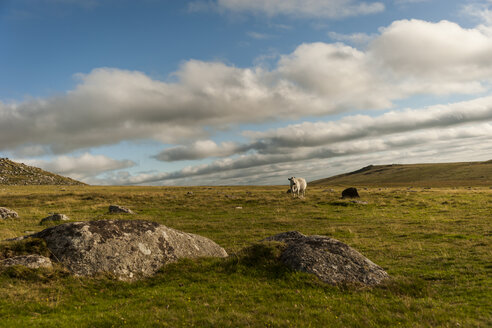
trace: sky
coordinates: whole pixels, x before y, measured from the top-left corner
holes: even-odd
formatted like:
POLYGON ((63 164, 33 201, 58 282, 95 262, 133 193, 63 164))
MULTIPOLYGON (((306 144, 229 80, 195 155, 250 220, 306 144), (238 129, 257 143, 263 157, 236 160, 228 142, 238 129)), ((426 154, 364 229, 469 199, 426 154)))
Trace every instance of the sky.
POLYGON ((492 0, 195 0, 0 0, 0 156, 96 185, 287 185, 289 176, 303 177, 310 181, 352 171, 368 165, 476 161, 492 160, 492 0))

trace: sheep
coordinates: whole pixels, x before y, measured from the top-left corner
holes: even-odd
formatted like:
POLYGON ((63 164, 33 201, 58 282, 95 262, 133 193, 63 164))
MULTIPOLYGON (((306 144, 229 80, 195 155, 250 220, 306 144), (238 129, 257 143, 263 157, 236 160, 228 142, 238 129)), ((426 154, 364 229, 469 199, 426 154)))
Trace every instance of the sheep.
POLYGON ((294 198, 297 194, 297 197, 301 197, 301 193, 302 193, 302 197, 304 197, 307 186, 306 180, 303 178, 301 178, 292 177, 287 179, 290 181, 290 189, 294 198))

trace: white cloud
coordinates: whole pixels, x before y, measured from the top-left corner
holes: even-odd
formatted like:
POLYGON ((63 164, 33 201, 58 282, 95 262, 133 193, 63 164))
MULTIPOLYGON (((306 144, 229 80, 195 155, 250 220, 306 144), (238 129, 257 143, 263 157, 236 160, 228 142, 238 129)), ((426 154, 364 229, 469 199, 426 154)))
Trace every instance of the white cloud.
POLYGON ((352 16, 372 14, 384 11, 385 8, 383 2, 363 2, 355 0, 312 0, 308 1, 300 0, 271 0, 267 1, 261 0, 217 0, 217 6, 220 10, 224 10, 236 13, 242 12, 272 16, 282 15, 301 18, 324 18, 335 19, 352 16))
POLYGON ((429 131, 452 128, 466 124, 475 124, 492 121, 492 97, 484 97, 473 100, 446 105, 434 106, 421 109, 410 109, 398 111, 391 111, 376 117, 366 115, 348 116, 337 121, 325 122, 307 122, 300 124, 290 125, 286 127, 264 132, 244 132, 243 134, 252 140, 248 143, 243 144, 231 143, 224 143, 219 146, 212 141, 201 141, 189 146, 178 146, 165 150, 155 158, 164 161, 191 160, 212 157, 225 157, 253 150, 262 155, 273 155, 289 153, 293 150, 301 149, 306 152, 307 149, 346 142, 405 133, 411 133, 422 130, 429 131))
POLYGON ((104 180, 98 180, 102 184, 172 184, 181 185, 198 184, 225 185, 234 183, 241 184, 278 184, 281 176, 304 175, 310 180, 345 171, 350 167, 354 169, 370 164, 382 164, 395 161, 400 162, 404 159, 406 163, 428 161, 436 162, 445 161, 447 155, 452 154, 451 158, 456 158, 457 153, 461 154, 463 160, 488 160, 492 155, 492 122, 478 125, 464 126, 446 129, 437 129, 380 137, 375 137, 338 143, 326 146, 306 148, 299 148, 280 154, 248 154, 237 157, 218 160, 210 164, 204 164, 186 168, 176 172, 166 173, 118 176, 109 176, 104 180), (338 172, 329 169, 332 162, 346 163, 338 172), (371 158, 372 162, 360 162, 365 158, 371 158), (318 171, 309 170, 308 167, 316 167, 318 171))
POLYGON ((220 145, 217 145, 213 140, 199 140, 188 146, 182 146, 184 145, 168 148, 154 157, 159 160, 168 162, 184 160, 193 160, 211 157, 224 157, 232 155, 236 153, 245 151, 238 144, 231 142, 224 142, 220 145))
MULTIPOLYGON (((492 120, 492 97, 484 97, 477 99, 445 105, 433 106, 421 109, 409 109, 397 111, 391 111, 375 117, 366 115, 348 116, 337 121, 327 122, 307 122, 265 132, 245 132, 244 134, 252 139, 251 143, 242 147, 246 149, 256 149, 262 152, 279 150, 280 151, 293 147, 312 147, 339 142, 376 136, 380 136, 426 129, 441 129, 469 123, 480 123, 492 120)), ((237 149, 242 149, 238 145, 237 149)))
POLYGON ((480 22, 489 26, 492 26, 492 1, 488 0, 484 2, 474 3, 464 5, 462 10, 465 14, 470 16, 476 19, 480 22))
POLYGON ((329 33, 328 31, 328 36, 332 39, 336 41, 340 41, 344 42, 358 46, 366 46, 370 42, 378 36, 375 34, 357 33, 347 34, 343 34, 331 31, 329 33))
MULTIPOLYGON (((371 41, 367 50, 361 51, 343 44, 313 43, 300 44, 292 53, 280 56, 272 70, 260 67, 238 68, 218 62, 186 61, 172 76, 173 80, 164 82, 152 79, 141 72, 104 68, 95 69, 90 73, 77 75, 80 84, 63 95, 44 99, 30 99, 17 103, 0 103, 0 149, 15 152, 38 154, 44 151, 60 154, 90 147, 117 143, 123 140, 152 139, 174 144, 207 139, 214 130, 234 127, 243 123, 257 123, 271 120, 298 119, 305 116, 321 116, 353 110, 390 109, 393 101, 417 94, 464 94, 484 91, 490 86, 492 75, 492 34, 483 29, 464 29, 451 22, 430 23, 416 20, 393 22, 371 41)), ((217 153, 222 146, 217 146, 214 156, 223 156, 217 153)), ((172 156, 170 151, 161 156, 172 156)))
POLYGON ((115 160, 103 155, 93 155, 89 153, 85 153, 77 157, 65 156, 58 156, 49 161, 32 159, 19 159, 15 161, 26 163, 26 164, 39 167, 47 171, 70 177, 79 180, 84 181, 91 177, 93 177, 105 172, 128 168, 135 165, 134 161, 126 160, 115 160))
POLYGON ((480 81, 490 82, 492 78, 492 37, 479 29, 464 29, 454 23, 447 21, 433 23, 417 20, 400 20, 392 23, 389 27, 382 29, 381 36, 375 39, 369 46, 369 52, 374 61, 390 72, 395 80, 404 79, 404 83, 400 84, 400 88, 405 92, 423 92, 440 93, 463 92, 477 92, 484 89, 480 81))

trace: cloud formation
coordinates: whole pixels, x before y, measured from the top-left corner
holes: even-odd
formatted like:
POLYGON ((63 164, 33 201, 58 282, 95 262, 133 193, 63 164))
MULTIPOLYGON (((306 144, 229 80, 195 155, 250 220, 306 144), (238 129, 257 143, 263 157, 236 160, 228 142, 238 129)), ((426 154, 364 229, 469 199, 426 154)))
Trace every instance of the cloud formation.
POLYGON ((375 34, 371 34, 371 35, 364 33, 341 34, 336 32, 330 31, 329 33, 328 31, 328 36, 332 39, 336 41, 347 42, 345 43, 352 44, 358 46, 364 47, 368 44, 375 38, 378 36, 375 34))
POLYGON ((246 149, 236 143, 230 142, 224 142, 218 146, 213 140, 199 140, 188 146, 181 145, 179 146, 169 148, 153 157, 159 160, 169 162, 185 160, 194 160, 212 157, 225 157, 246 151, 246 149))
MULTIPOLYGON (((61 95, 42 99, 29 99, 16 103, 0 103, 0 150, 16 152, 23 155, 48 153, 63 154, 74 150, 117 143, 123 140, 153 139, 167 143, 186 145, 196 140, 207 140, 215 130, 232 128, 244 123, 254 123, 284 119, 297 119, 307 116, 322 116, 355 110, 378 109, 390 109, 394 101, 418 94, 471 94, 487 90, 492 82, 492 33, 485 28, 466 29, 447 21, 432 23, 416 20, 401 20, 388 26, 362 51, 340 43, 307 43, 299 45, 292 53, 280 56, 274 68, 268 70, 262 67, 238 68, 219 62, 187 61, 166 81, 155 80, 141 72, 99 67, 87 74, 77 74, 79 82, 75 88, 61 95)), ((177 146, 158 155, 161 160, 182 160, 198 153, 187 146, 177 146)), ((238 151, 236 145, 213 145, 209 142, 202 148, 215 157, 238 151)), ((256 146, 259 152, 269 144, 256 146)))
POLYGON ((156 158, 165 161, 188 160, 211 157, 225 157, 253 150, 262 155, 269 155, 290 153, 292 149, 306 151, 317 147, 373 138, 420 131, 425 134, 434 133, 428 131, 442 130, 444 131, 467 124, 488 122, 492 121, 492 97, 485 97, 472 100, 445 105, 433 106, 421 109, 410 109, 399 111, 391 111, 376 117, 365 115, 348 116, 337 121, 325 122, 307 122, 300 124, 290 125, 286 127, 264 132, 243 132, 252 140, 247 144, 229 143, 223 143, 220 147, 212 141, 201 141, 188 147, 180 146, 167 149, 160 153, 156 158))
POLYGON ((73 157, 67 156, 58 156, 49 161, 32 159, 17 159, 16 161, 25 163, 29 165, 39 167, 51 172, 77 179, 85 182, 88 178, 93 177, 105 172, 128 168, 135 165, 134 161, 126 160, 115 160, 103 155, 93 155, 89 153, 85 153, 81 155, 73 157))
POLYGON ((405 162, 424 162, 446 161, 446 155, 454 159, 457 153, 470 160, 485 160, 492 156, 492 122, 477 125, 462 126, 448 129, 436 129, 429 131, 420 131, 404 134, 395 134, 390 136, 366 138, 319 147, 305 148, 294 148, 289 152, 278 154, 261 154, 255 153, 217 160, 209 164, 191 166, 178 171, 166 173, 131 175, 111 175, 97 182, 103 184, 213 184, 274 184, 279 183, 278 176, 305 175, 309 180, 324 177, 328 174, 342 173, 339 167, 338 171, 330 169, 336 163, 343 163, 343 170, 356 169, 369 164, 381 164, 393 162, 395 158, 405 158, 405 162), (310 170, 309 167, 316 167, 316 170, 310 170))
POLYGON ((492 26, 492 0, 486 0, 483 2, 474 3, 463 5, 463 12, 468 15, 475 18, 480 22, 489 26, 492 26))
POLYGON ((407 81, 400 86, 407 92, 423 92, 427 90, 435 94, 467 91, 474 92, 484 88, 480 81, 486 80, 489 84, 492 80, 492 35, 488 31, 477 28, 473 29, 464 29, 455 23, 447 21, 433 23, 417 20, 400 20, 392 23, 389 27, 382 29, 381 35, 372 42, 369 47, 369 52, 384 69, 390 72, 395 79, 403 78, 407 81), (416 80, 420 83, 412 83, 416 80))
POLYGON ((146 184, 198 184, 219 184, 223 183, 260 184, 278 183, 278 176, 283 174, 287 176, 299 171, 312 179, 331 173, 339 173, 333 163, 345 163, 344 170, 351 168, 356 169, 368 164, 385 163, 388 159, 393 163, 395 158, 405 158, 405 162, 442 161, 458 154, 468 159, 485 160, 492 156, 492 97, 482 97, 474 100, 419 109, 389 112, 376 117, 358 115, 331 122, 304 123, 270 131, 250 133, 251 142, 246 144, 230 143, 219 145, 211 141, 196 143, 189 147, 181 146, 165 150, 160 155, 159 159, 171 161, 176 160, 205 158, 215 156, 227 156, 211 163, 191 166, 176 172, 141 175, 111 176, 103 183, 146 184), (255 183, 250 180, 255 176, 261 179, 255 183), (319 172, 309 171, 309 167, 318 168, 319 172), (350 166, 346 164, 351 158, 354 162, 350 166), (319 169, 324 162, 325 169, 319 169))
POLYGON ((259 0, 217 0, 216 6, 220 9, 232 12, 242 12, 272 16, 282 15, 300 18, 320 18, 339 19, 345 17, 372 14, 384 11, 385 7, 382 2, 364 2, 356 0, 313 0, 309 1, 297 0, 271 0, 267 1, 259 0))

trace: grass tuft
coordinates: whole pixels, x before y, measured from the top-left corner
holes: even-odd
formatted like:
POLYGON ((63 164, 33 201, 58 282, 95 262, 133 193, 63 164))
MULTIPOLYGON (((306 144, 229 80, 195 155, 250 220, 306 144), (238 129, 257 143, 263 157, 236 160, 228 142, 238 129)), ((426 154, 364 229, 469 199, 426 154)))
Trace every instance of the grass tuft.
POLYGON ((2 242, 0 245, 0 260, 16 256, 34 254, 50 257, 50 252, 44 239, 36 238, 27 238, 19 241, 11 242, 2 242))

